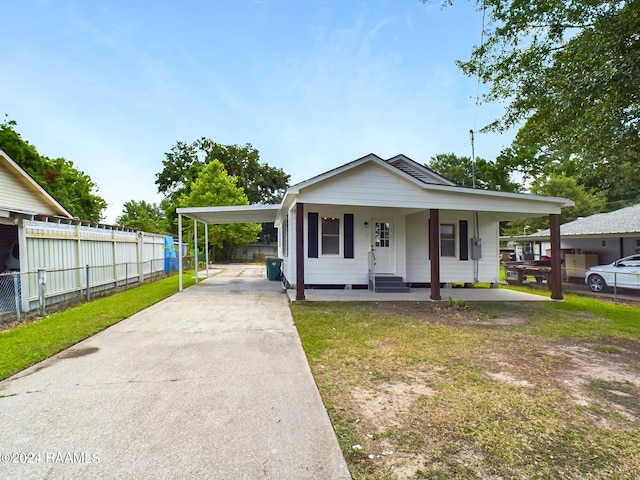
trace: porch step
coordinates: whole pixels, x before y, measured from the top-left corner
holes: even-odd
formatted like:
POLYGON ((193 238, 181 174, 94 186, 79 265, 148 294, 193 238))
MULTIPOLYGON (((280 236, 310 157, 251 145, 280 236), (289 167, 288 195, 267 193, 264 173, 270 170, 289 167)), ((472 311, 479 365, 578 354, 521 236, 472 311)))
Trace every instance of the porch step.
MULTIPOLYGON (((406 285, 401 276, 389 275, 376 275, 375 292, 380 293, 406 293, 410 292, 410 288, 406 286, 406 285)), ((372 287, 370 284, 370 288, 372 287)))

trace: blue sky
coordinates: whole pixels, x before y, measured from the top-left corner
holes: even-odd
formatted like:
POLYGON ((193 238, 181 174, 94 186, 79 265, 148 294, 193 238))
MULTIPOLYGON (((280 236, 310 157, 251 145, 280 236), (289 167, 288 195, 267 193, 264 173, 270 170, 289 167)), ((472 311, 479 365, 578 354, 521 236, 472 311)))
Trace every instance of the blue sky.
MULTIPOLYGON (((251 144, 260 151, 262 161, 286 171, 294 184, 372 152, 386 158, 402 152, 422 164, 440 152, 471 156, 469 129, 477 130, 501 114, 501 105, 476 105, 477 80, 465 77, 453 62, 468 58, 472 46, 480 42, 481 16, 472 3, 462 2, 442 10, 439 1, 426 5, 417 0, 359 1, 341 0, 187 0, 180 2, 137 0, 22 0, 3 3, 3 53, 0 59, 0 113, 18 122, 17 130, 46 157, 65 157, 90 176, 109 205, 105 221, 114 222, 126 200, 161 201, 154 182, 165 155, 177 141, 191 142, 204 136, 223 144, 251 144)), ((512 135, 476 134, 475 155, 491 160, 511 141, 512 135)))

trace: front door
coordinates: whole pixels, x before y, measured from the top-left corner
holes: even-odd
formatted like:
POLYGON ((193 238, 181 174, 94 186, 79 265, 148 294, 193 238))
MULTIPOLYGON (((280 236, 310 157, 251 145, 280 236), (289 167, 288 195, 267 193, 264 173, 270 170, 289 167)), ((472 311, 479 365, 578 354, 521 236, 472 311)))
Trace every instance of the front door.
POLYGON ((393 234, 393 225, 390 220, 382 219, 373 219, 372 240, 372 247, 376 260, 376 273, 395 273, 395 248, 393 234))

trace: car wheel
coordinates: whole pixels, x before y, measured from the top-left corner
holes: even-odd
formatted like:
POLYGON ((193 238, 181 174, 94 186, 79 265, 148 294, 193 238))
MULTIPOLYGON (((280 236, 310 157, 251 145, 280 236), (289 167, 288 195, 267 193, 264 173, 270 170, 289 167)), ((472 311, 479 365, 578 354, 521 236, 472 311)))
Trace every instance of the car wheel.
POLYGON ((606 286, 604 279, 599 275, 595 274, 589 276, 587 283, 591 291, 598 293, 603 291, 606 286))

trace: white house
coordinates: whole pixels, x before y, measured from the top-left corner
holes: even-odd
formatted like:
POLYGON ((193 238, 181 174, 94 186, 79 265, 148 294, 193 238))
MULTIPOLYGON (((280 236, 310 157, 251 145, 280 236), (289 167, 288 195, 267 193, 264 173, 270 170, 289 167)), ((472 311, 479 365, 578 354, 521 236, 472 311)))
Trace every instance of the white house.
MULTIPOLYGON (((402 154, 385 160, 372 153, 356 160, 290 187, 280 205, 185 208, 177 208, 180 226, 183 215, 206 224, 274 221, 279 232, 279 253, 285 285, 296 288, 296 299, 304 299, 304 289, 328 287, 375 288, 390 277, 396 277, 409 286, 431 286, 431 299, 440 299, 439 284, 453 282, 482 282, 497 283, 499 279, 499 221, 549 215, 556 234, 561 207, 574 205, 569 199, 463 188, 456 185, 402 154)), ((552 298, 561 298, 560 256, 552 261, 559 280, 552 283, 552 298)))

